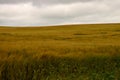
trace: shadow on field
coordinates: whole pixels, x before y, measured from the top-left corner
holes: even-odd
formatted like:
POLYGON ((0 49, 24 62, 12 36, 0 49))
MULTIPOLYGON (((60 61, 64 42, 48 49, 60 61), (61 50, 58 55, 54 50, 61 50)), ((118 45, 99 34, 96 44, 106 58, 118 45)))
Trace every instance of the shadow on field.
POLYGON ((6 61, 2 62, 1 60, 0 64, 0 80, 120 80, 120 66, 120 57, 116 56, 112 57, 91 57, 84 59, 69 58, 67 57, 64 58, 45 55, 43 55, 39 60, 35 59, 27 60, 23 61, 25 60, 19 62, 15 61, 10 62, 6 61))

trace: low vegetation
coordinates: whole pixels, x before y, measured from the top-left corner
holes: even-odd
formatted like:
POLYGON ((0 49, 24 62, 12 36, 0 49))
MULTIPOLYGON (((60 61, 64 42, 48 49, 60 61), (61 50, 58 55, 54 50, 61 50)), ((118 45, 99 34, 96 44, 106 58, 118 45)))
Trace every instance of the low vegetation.
POLYGON ((46 27, 26 27, 22 28, 14 27, 0 27, 0 80, 120 80, 120 28, 120 24, 97 24, 93 25, 68 25, 64 26, 46 27))

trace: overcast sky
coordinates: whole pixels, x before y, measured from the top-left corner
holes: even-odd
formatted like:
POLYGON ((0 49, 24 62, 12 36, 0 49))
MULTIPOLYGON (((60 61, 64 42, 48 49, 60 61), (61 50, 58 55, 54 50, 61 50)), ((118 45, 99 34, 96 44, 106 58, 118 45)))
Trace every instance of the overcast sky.
POLYGON ((0 25, 9 26, 32 26, 37 25, 35 26, 52 25, 68 24, 72 24, 97 23, 107 23, 120 22, 120 0, 0 0, 0 25))

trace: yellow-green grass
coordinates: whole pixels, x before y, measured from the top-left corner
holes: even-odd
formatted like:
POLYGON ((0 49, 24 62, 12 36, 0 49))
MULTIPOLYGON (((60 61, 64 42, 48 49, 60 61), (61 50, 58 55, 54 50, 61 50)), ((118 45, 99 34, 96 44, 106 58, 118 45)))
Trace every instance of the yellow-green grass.
POLYGON ((120 62, 119 64, 120 58, 120 24, 96 24, 92 25, 88 24, 90 25, 68 25, 64 26, 44 27, 12 27, 0 27, 0 76, 1 80, 58 80, 90 80, 119 80, 120 70, 120 62))

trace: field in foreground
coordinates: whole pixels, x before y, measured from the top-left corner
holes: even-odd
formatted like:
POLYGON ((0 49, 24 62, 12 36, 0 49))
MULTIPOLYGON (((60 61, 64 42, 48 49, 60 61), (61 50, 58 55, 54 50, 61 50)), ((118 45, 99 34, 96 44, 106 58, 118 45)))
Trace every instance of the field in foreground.
POLYGON ((0 27, 0 80, 120 80, 120 24, 98 24, 94 25, 70 25, 66 26, 48 27, 39 27, 31 28, 33 27, 25 28, 20 28, 12 27, 14 28, 4 27, 0 27))

